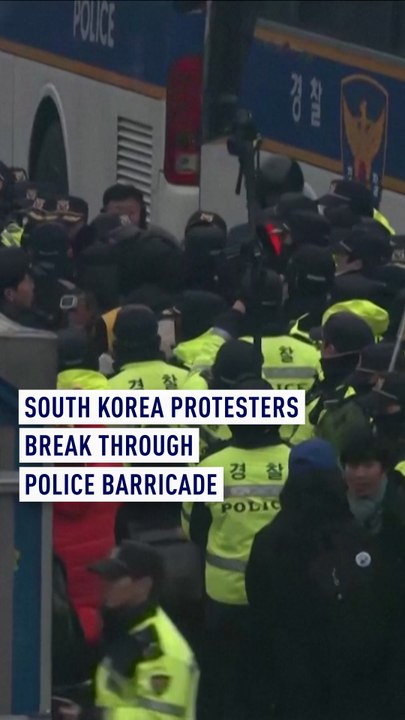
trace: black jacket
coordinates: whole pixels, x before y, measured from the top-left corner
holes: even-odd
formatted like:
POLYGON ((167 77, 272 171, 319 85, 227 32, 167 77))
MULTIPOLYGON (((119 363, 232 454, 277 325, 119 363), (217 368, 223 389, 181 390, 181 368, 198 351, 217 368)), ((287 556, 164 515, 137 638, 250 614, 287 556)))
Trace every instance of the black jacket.
POLYGON ((355 271, 352 270, 336 274, 331 300, 331 304, 348 301, 354 299, 366 299, 389 311, 394 297, 392 291, 387 283, 380 279, 366 275, 364 270, 355 271))
POLYGON ((101 312, 105 312, 119 305, 120 295, 119 291, 117 262, 114 256, 113 250, 110 246, 103 242, 97 240, 82 251, 77 259, 78 281, 81 287, 88 291, 92 292, 96 298, 101 312))
POLYGON ((78 288, 70 281, 56 276, 43 270, 40 266, 33 267, 33 274, 35 285, 34 307, 38 315, 42 318, 47 330, 55 331, 67 325, 67 320, 66 316, 60 307, 61 298, 65 295, 71 295, 77 293, 78 288))
MULTIPOLYGON (((261 638, 262 663, 272 668, 275 680, 273 691, 282 718, 292 720, 371 720, 397 720, 405 711, 402 685, 398 679, 404 671, 404 638, 403 605, 405 601, 404 567, 397 555, 383 553, 377 541, 370 538, 357 526, 349 513, 330 519, 310 514, 305 518, 282 509, 273 522, 258 533, 254 541, 246 574, 246 588, 257 635, 261 638)), ((269 701, 263 689, 263 706, 269 701)))
POLYGON ((37 330, 48 330, 49 326, 47 322, 47 318, 41 314, 35 309, 30 309, 20 308, 10 303, 3 302, 5 303, 0 303, 0 313, 13 322, 22 325, 23 327, 30 328, 37 330))
POLYGON ((388 482, 383 502, 383 509, 381 529, 378 536, 381 549, 387 555, 396 555, 399 562, 405 562, 405 478, 400 471, 392 470, 388 474, 388 482))
POLYGON ((120 295, 126 296, 144 283, 158 285, 161 290, 170 293, 178 293, 182 288, 183 253, 179 246, 163 231, 159 230, 159 235, 152 230, 148 230, 130 234, 121 238, 112 248, 113 261, 117 268, 117 279, 120 295))
POLYGON ((62 561, 54 554, 53 562, 52 609, 52 682, 54 693, 60 692, 59 688, 73 685, 86 681, 90 676, 90 656, 86 646, 85 637, 76 612, 71 604, 68 593, 66 571, 62 561))

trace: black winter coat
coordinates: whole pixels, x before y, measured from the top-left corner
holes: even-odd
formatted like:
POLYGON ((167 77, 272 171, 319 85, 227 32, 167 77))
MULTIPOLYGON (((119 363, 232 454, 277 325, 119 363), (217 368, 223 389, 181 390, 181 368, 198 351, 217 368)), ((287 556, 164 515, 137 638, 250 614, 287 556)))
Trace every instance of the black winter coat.
POLYGON ((260 531, 254 541, 246 575, 246 589, 262 654, 260 664, 269 670, 260 690, 263 714, 270 701, 275 700, 280 718, 291 720, 396 720, 405 715, 403 674, 405 670, 404 643, 405 574, 402 563, 397 554, 386 556, 377 542, 367 536, 347 514, 333 520, 312 517, 302 518, 282 510, 273 522, 260 531))

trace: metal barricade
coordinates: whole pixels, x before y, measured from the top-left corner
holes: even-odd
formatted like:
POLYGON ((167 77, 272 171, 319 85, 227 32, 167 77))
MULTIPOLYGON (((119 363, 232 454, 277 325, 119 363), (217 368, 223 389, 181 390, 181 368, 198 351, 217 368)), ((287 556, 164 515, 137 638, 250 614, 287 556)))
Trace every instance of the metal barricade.
POLYGON ((50 389, 56 387, 57 354, 56 337, 46 333, 36 333, 24 337, 0 335, 0 590, 0 720, 9 717, 17 720, 17 716, 45 716, 50 712, 51 698, 51 638, 52 594, 52 505, 47 503, 19 503, 18 451, 18 389, 50 389))
POLYGON ((57 360, 57 351, 56 336, 50 333, 37 331, 34 333, 21 336, 10 334, 0 334, 0 377, 4 379, 19 389, 52 389, 56 387, 57 360))
POLYGON ((0 556, 0 630, 2 661, 0 665, 0 713, 13 713, 17 714, 41 712, 47 712, 50 707, 51 683, 51 635, 52 549, 52 505, 47 503, 19 503, 18 496, 19 489, 18 472, 0 472, 0 546, 2 550, 0 556))

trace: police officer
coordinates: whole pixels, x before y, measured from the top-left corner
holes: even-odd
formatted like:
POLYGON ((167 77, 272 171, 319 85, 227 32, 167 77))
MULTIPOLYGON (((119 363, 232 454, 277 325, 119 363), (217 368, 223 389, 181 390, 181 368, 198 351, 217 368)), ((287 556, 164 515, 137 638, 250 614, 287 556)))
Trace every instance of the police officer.
POLYGON ((321 322, 322 316, 328 305, 334 281, 335 265, 331 252, 327 249, 310 245, 306 245, 296 251, 288 263, 285 277, 288 287, 288 298, 285 304, 285 311, 290 320, 294 321, 290 331, 291 335, 307 342, 312 342, 309 331, 321 322))
MULTIPOLYGON (((356 392, 356 396, 360 397, 371 391, 372 389, 386 374, 392 358, 395 346, 394 342, 381 342, 370 345, 364 348, 360 354, 358 366, 352 375, 347 379, 356 392)), ((395 361, 395 370, 399 372, 405 371, 405 353, 402 351, 397 354, 395 361)))
POLYGON ((15 180, 12 170, 4 162, 0 161, 0 228, 2 230, 10 209, 10 201, 15 180))
MULTIPOLYGON (((219 350, 211 370, 200 373, 191 373, 184 386, 184 390, 233 390, 241 379, 249 377, 259 377, 257 370, 257 360, 255 348, 252 344, 239 340, 228 340, 219 350)), ((228 425, 209 425, 200 427, 200 459, 212 454, 220 449, 229 442, 231 435, 228 425)))
POLYGON ((303 389, 307 391, 312 387, 319 371, 320 354, 314 346, 288 334, 288 325, 283 310, 283 288, 280 276, 264 267, 256 269, 252 268, 247 270, 243 280, 241 302, 231 312, 227 318, 221 318, 221 329, 231 335, 252 343, 254 333, 261 333, 261 347, 264 360, 262 373, 275 389, 303 389))
POLYGON ((3 230, 0 237, 0 243, 2 247, 21 247, 23 235, 24 235, 24 227, 20 225, 14 220, 10 220, 6 225, 3 230))
POLYGON ((111 309, 119 306, 120 300, 120 294, 118 278, 118 264, 111 238, 114 232, 126 227, 130 222, 128 216, 113 214, 100 214, 93 219, 91 223, 80 230, 72 246, 74 254, 78 281, 81 286, 94 293, 97 299, 100 308, 103 312, 107 312, 111 309))
MULTIPOLYGON (((282 156, 274 155, 264 162, 261 166, 257 174, 256 183, 256 195, 258 207, 264 209, 273 208, 277 206, 282 196, 288 194, 301 195, 314 200, 315 196, 311 187, 305 182, 303 173, 299 163, 295 160, 286 156, 282 156)), ((248 224, 242 224, 231 229, 228 235, 228 239, 229 245, 239 247, 243 244, 250 235, 248 224)))
POLYGON ((326 349, 324 342, 321 347, 321 373, 311 392, 307 395, 306 416, 306 424, 301 426, 282 426, 282 438, 294 445, 312 437, 315 431, 314 424, 321 423, 326 433, 325 438, 340 447, 341 438, 340 433, 345 429, 346 407, 344 414, 340 413, 341 404, 345 405, 348 398, 355 393, 348 376, 355 370, 361 350, 369 344, 381 340, 388 327, 389 320, 388 312, 366 300, 354 300, 331 305, 322 316, 322 326, 311 329, 310 336, 313 341, 319 343, 330 334, 338 344, 330 343, 326 349), (342 314, 346 317, 346 328, 344 319, 330 322, 333 316, 342 314), (324 390, 326 394, 326 406, 319 402, 324 390), (335 424, 337 418, 340 429, 337 436, 335 424), (337 345, 347 349, 336 353, 337 345), (356 341, 356 327, 360 333, 356 341), (353 316, 362 322, 356 324, 353 316), (334 420, 330 427, 330 421, 333 416, 334 420), (315 406, 320 412, 314 412, 315 406), (327 415, 324 422, 323 415, 327 415))
POLYGON ((311 210, 305 209, 290 209, 287 204, 287 209, 282 215, 279 207, 283 205, 280 199, 280 204, 275 207, 262 211, 258 217, 257 224, 257 236, 262 247, 266 266, 281 274, 285 274, 288 262, 294 253, 301 247, 308 244, 326 248, 329 244, 331 225, 324 217, 320 215, 316 208, 311 210))
MULTIPOLYGON (((355 314, 366 322, 371 329, 377 343, 382 340, 389 327, 389 315, 385 309, 366 299, 354 299, 332 304, 325 312, 322 318, 322 326, 325 324, 331 315, 342 312, 347 312, 355 314)), ((311 338, 315 341, 322 341, 322 327, 319 327, 311 329, 310 334, 311 338)))
POLYGON ((115 338, 113 351, 115 367, 117 374, 109 380, 109 389, 142 390, 178 389, 182 387, 188 375, 187 371, 169 364, 163 360, 160 351, 161 340, 158 331, 158 322, 153 312, 145 306, 139 305, 127 305, 120 310, 116 319, 113 330, 115 338))
POLYGON ((73 327, 59 331, 58 336, 58 365, 57 388, 65 390, 76 389, 83 389, 88 390, 93 389, 102 390, 108 387, 106 377, 98 371, 98 359, 97 355, 94 351, 88 336, 84 329, 77 327, 73 327))
MULTIPOLYGON (((150 309, 141 305, 126 305, 119 311, 114 327, 115 338, 113 352, 114 364, 117 374, 108 380, 108 388, 112 390, 176 390, 182 388, 188 375, 187 371, 165 362, 160 351, 161 340, 158 331, 157 319, 150 309)), ((180 526, 180 503, 171 503, 163 502, 153 503, 129 502, 121 505, 116 517, 116 532, 119 537, 129 537, 134 530, 157 529, 180 526)))
POLYGON ((222 297, 216 293, 203 290, 187 290, 175 301, 174 310, 176 321, 177 344, 173 351, 174 360, 186 368, 196 370, 202 353, 208 348, 213 361, 217 351, 226 337, 215 329, 216 319, 229 308, 222 297))
POLYGON ((184 245, 184 288, 191 290, 206 290, 229 298, 233 284, 231 263, 225 261, 225 249, 227 238, 227 226, 222 217, 215 213, 207 211, 198 211, 190 217, 185 228, 184 245))
MULTIPOLYGON (((287 475, 289 447, 281 441, 278 427, 273 425, 259 426, 234 425, 230 427, 232 438, 230 445, 202 461, 200 467, 224 467, 224 501, 218 503, 183 505, 183 527, 187 531, 187 519, 191 538, 206 549, 205 581, 208 599, 207 614, 207 653, 202 676, 202 718, 249 717, 247 703, 247 669, 251 658, 247 648, 249 615, 244 580, 245 569, 255 534, 276 515, 279 509, 278 497, 287 475)), ((264 379, 240 381, 235 388, 241 393, 251 390, 267 390, 271 388, 264 379)))
MULTIPOLYGON (((190 647, 159 605, 159 598, 164 582, 163 560, 154 547, 141 543, 127 541, 113 551, 109 557, 93 564, 89 569, 102 577, 105 582, 104 602, 103 609, 105 650, 104 657, 97 669, 95 680, 95 702, 97 710, 93 715, 101 720, 109 718, 116 720, 127 717, 137 720, 165 720, 182 717, 186 720, 195 720, 195 703, 198 685, 198 669, 190 647)), ((80 708, 75 707, 76 717, 80 717, 80 708)), ((67 717, 68 713, 61 712, 62 716, 67 717)))
POLYGON ((53 330, 63 327, 65 319, 60 306, 61 300, 64 295, 74 295, 77 291, 77 286, 71 281, 72 269, 68 255, 69 247, 68 231, 61 223, 47 223, 37 227, 33 232, 30 243, 30 250, 32 257, 33 266, 32 270, 35 283, 35 305, 46 320, 48 327, 53 330))
POLYGON ((338 207, 346 208, 355 216, 362 218, 371 218, 377 221, 388 230, 392 236, 396 233, 385 216, 374 207, 374 200, 372 194, 368 188, 358 181, 342 179, 336 179, 331 182, 329 190, 325 195, 318 199, 318 204, 324 208, 325 215, 330 217, 330 211, 338 207))
POLYGON ((72 247, 80 231, 85 227, 88 220, 89 210, 87 202, 82 198, 76 196, 64 195, 57 195, 55 198, 55 204, 58 221, 62 223, 68 231, 69 243, 70 247, 72 247))
MULTIPOLYGON (((387 370, 394 350, 394 344, 382 342, 365 347, 360 353, 359 362, 355 371, 346 378, 345 385, 347 389, 344 397, 325 404, 325 411, 315 432, 330 440, 334 445, 337 452, 341 452, 347 440, 347 436, 353 431, 370 429, 370 419, 363 408, 362 402, 364 398, 380 380, 387 370)), ((397 357, 395 367, 397 371, 405 369, 405 355, 401 352, 397 357)))
POLYGON ((351 406, 349 415, 345 412, 341 413, 342 404, 345 399, 354 393, 348 378, 358 365, 360 354, 364 348, 374 343, 374 338, 372 330, 365 320, 351 312, 338 312, 331 314, 322 327, 322 348, 321 346, 323 379, 314 386, 313 392, 309 395, 307 409, 309 422, 317 436, 332 443, 336 447, 340 447, 351 427, 359 423, 364 424, 365 420, 362 412, 355 413, 355 405, 351 406))
POLYGON ((162 348, 167 358, 171 358, 174 342, 175 344, 175 326, 173 314, 171 309, 174 302, 173 298, 156 285, 145 283, 132 292, 123 300, 122 304, 102 314, 97 320, 95 324, 95 337, 100 355, 106 353, 111 355, 113 350, 114 336, 113 329, 118 313, 123 306, 130 304, 143 305, 152 310, 159 319, 159 331, 162 341, 162 348))
POLYGON ((393 250, 388 232, 376 221, 371 220, 355 227, 341 237, 334 247, 337 264, 337 270, 334 287, 333 301, 337 302, 355 298, 362 298, 371 300, 389 310, 397 292, 402 288, 405 278, 403 268, 388 266, 393 250))
POLYGON ((391 467, 398 471, 405 476, 405 372, 387 372, 382 382, 376 384, 368 395, 364 396, 361 401, 362 405, 372 418, 378 436, 389 448, 391 452, 391 467))
POLYGON ((393 238, 379 223, 370 219, 369 221, 363 221, 361 227, 365 233, 368 251, 363 260, 362 274, 369 279, 384 283, 387 287, 390 299, 402 290, 405 284, 405 269, 397 255, 398 247, 397 237, 393 238))

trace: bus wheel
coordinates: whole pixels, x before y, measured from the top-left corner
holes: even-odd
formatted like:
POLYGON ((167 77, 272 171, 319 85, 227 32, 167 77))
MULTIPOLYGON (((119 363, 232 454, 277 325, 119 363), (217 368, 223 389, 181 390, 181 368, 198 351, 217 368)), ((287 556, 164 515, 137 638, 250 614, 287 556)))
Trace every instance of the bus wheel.
POLYGON ((63 134, 58 112, 55 104, 51 98, 46 98, 41 103, 36 114, 31 138, 29 158, 29 176, 32 181, 50 183, 54 185, 62 193, 68 193, 68 178, 66 154, 63 134))

